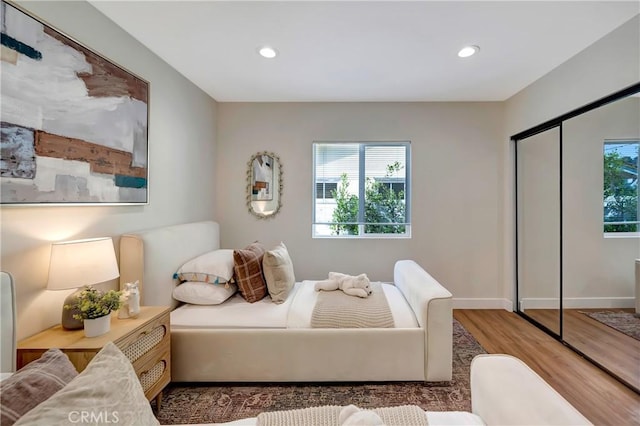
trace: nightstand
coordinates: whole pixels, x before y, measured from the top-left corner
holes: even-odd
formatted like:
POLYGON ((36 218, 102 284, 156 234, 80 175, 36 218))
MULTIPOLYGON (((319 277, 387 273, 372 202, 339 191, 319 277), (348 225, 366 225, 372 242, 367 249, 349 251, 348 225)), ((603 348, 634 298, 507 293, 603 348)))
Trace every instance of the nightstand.
POLYGON ((118 346, 131 362, 144 390, 146 396, 150 401, 155 398, 159 409, 163 389, 170 381, 171 362, 170 357, 170 307, 142 306, 138 318, 118 319, 116 313, 112 314, 110 331, 100 336, 90 338, 84 337, 84 330, 64 330, 60 324, 19 342, 17 352, 17 367, 19 368, 37 359, 50 348, 58 348, 66 354, 79 372, 83 371, 87 365, 106 343, 111 341, 118 346))

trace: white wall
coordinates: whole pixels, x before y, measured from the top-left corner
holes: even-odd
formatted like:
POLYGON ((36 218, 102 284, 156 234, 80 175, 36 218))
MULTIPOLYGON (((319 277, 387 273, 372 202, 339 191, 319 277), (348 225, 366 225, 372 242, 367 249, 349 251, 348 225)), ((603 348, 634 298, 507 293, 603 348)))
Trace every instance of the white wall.
POLYGON ((513 143, 509 141, 510 136, 596 100, 640 81, 640 17, 637 16, 576 55, 505 102, 504 142, 501 151, 502 160, 500 177, 504 193, 501 220, 504 225, 501 229, 504 252, 503 270, 501 277, 504 287, 504 297, 513 299, 515 280, 515 263, 514 192, 513 143))
POLYGON ((102 207, 0 207, 1 228, 1 268, 14 276, 17 286, 18 338, 22 338, 59 322, 63 300, 70 291, 45 291, 51 242, 89 237, 112 236, 117 247, 118 236, 128 231, 197 220, 214 219, 216 193, 214 167, 216 156, 216 102, 86 2, 28 2, 18 3, 75 39, 150 82, 149 161, 150 178, 149 183, 150 204, 143 206, 102 207))
POLYGON ((282 240, 290 249, 297 279, 324 278, 330 270, 351 273, 367 272, 372 279, 392 281, 394 261, 406 258, 415 259, 458 298, 498 298, 501 294, 500 274, 502 258, 499 215, 502 197, 499 176, 503 115, 503 105, 499 103, 219 103, 218 108, 218 160, 216 164, 218 201, 215 215, 222 225, 222 246, 237 249, 257 239, 270 246, 282 240), (312 144, 314 140, 331 141, 368 140, 410 140, 412 153, 412 238, 388 240, 311 239, 312 181, 312 144), (273 219, 258 219, 248 213, 245 204, 247 162, 252 154, 264 150, 272 151, 280 156, 284 174, 283 208, 273 219))

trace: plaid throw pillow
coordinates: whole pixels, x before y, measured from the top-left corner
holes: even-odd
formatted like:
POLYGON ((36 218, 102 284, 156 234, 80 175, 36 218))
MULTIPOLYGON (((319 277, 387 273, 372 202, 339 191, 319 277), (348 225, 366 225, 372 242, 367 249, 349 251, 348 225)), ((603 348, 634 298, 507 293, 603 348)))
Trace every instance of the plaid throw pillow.
POLYGON ((261 243, 255 242, 243 249, 234 251, 233 255, 234 259, 234 270, 236 277, 236 283, 243 298, 251 303, 258 301, 265 297, 267 293, 267 286, 263 274, 262 263, 265 250, 261 243))

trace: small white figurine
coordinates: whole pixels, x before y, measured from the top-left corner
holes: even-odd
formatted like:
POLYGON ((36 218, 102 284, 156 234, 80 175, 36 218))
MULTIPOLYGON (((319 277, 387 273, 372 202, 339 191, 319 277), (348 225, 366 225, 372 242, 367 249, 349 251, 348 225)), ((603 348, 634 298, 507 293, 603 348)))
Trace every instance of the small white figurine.
POLYGON ((129 307, 129 316, 133 318, 139 317, 140 309, 140 296, 138 287, 139 281, 134 282, 136 283, 128 283, 127 288, 129 291, 128 303, 129 307))
POLYGON ((131 318, 135 318, 139 315, 140 311, 140 296, 138 286, 138 280, 134 283, 126 283, 121 296, 122 303, 122 307, 118 310, 118 318, 121 319, 131 318))

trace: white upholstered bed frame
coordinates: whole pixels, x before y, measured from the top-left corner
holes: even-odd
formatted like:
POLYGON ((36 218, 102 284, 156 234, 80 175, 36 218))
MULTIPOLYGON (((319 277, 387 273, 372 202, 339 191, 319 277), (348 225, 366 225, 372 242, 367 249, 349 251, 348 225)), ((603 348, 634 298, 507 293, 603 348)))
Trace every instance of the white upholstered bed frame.
MULTIPOLYGON (((187 382, 227 381, 232 382, 413 381, 451 381, 452 364, 452 295, 425 271, 412 261, 405 261, 400 278, 396 266, 396 280, 401 279, 403 286, 402 291, 414 312, 420 327, 415 329, 181 329, 171 330, 172 381, 187 382)), ((141 304, 146 305, 163 305, 175 308, 178 304, 171 296, 176 283, 172 276, 183 263, 201 254, 219 248, 219 225, 211 220, 165 227, 122 235, 120 242, 120 283, 139 280, 141 288, 141 304)))

